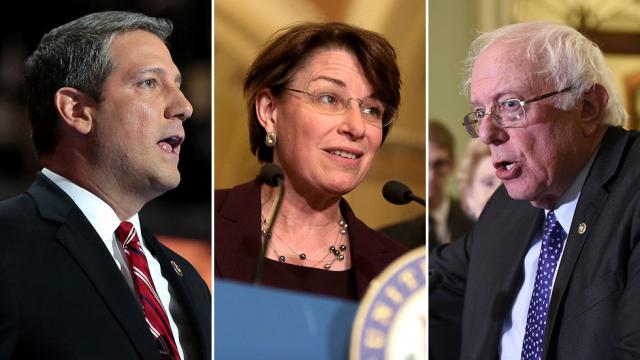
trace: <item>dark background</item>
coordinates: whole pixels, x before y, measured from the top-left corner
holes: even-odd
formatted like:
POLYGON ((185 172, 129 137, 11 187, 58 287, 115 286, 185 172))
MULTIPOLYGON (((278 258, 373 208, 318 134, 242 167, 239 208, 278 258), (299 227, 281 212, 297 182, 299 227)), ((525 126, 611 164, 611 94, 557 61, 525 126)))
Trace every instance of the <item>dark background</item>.
POLYGON ((122 10, 140 12, 150 16, 168 18, 174 23, 174 31, 168 41, 174 61, 183 74, 183 91, 194 107, 194 114, 185 124, 186 140, 181 149, 180 168, 183 180, 178 188, 150 202, 141 212, 142 222, 157 234, 197 239, 210 244, 211 240, 211 68, 211 1, 201 0, 101 0, 88 2, 73 0, 46 4, 27 1, 11 5, 18 10, 4 11, 4 18, 0 26, 0 199, 5 199, 25 192, 40 167, 30 137, 30 127, 23 104, 23 62, 36 46, 42 36, 53 28, 92 12, 111 10, 122 10))

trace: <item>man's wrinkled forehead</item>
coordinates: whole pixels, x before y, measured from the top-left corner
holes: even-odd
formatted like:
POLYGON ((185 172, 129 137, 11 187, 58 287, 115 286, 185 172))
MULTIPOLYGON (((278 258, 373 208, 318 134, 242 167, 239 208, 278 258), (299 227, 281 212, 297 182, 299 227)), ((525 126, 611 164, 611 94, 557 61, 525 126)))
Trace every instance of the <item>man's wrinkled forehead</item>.
POLYGON ((535 91, 543 82, 540 67, 535 63, 535 59, 530 58, 522 44, 511 42, 497 41, 481 52, 474 64, 471 76, 470 91, 472 105, 489 100, 494 101, 504 95, 516 96, 535 91), (492 99, 485 99, 488 95, 492 99))

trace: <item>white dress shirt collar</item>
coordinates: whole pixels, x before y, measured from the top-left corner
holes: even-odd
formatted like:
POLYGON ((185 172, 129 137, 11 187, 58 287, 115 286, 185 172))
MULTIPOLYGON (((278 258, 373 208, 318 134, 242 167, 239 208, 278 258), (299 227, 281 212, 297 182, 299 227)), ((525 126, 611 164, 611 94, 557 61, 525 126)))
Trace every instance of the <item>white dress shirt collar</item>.
POLYGON ((451 242, 449 224, 449 216, 451 203, 451 199, 448 195, 443 198, 441 205, 437 208, 429 211, 429 215, 433 219, 435 228, 435 232, 437 236, 439 241, 443 243, 447 243, 451 242))
MULTIPOLYGON (((89 221, 100 237, 106 243, 111 241, 114 233, 121 221, 118 217, 115 212, 106 202, 87 190, 77 185, 70 180, 44 167, 41 173, 51 180, 65 192, 75 203, 89 221)), ((136 230, 137 234, 141 234, 141 229, 138 214, 137 214, 126 220, 132 223, 136 230)))
MULTIPOLYGON (((576 177, 573 182, 560 198, 555 206, 554 213, 568 236, 569 234, 576 207, 581 193, 581 190, 594 161, 597 150, 596 151, 589 161, 581 170, 576 177)), ((549 211, 550 210, 545 210, 545 218, 549 211)))

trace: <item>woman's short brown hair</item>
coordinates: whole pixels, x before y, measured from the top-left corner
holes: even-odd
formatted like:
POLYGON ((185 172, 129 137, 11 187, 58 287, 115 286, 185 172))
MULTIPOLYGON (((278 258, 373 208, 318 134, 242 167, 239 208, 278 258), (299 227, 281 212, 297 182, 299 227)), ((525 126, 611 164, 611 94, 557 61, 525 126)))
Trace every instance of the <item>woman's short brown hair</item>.
MULTIPOLYGON (((352 53, 357 59, 373 89, 375 97, 397 109, 400 102, 400 89, 401 81, 394 48, 380 34, 354 26, 341 23, 304 23, 279 30, 257 57, 248 71, 244 84, 244 89, 249 115, 249 129, 251 152, 256 154, 260 162, 271 162, 273 158, 273 149, 266 146, 264 140, 266 133, 258 120, 255 107, 257 92, 268 88, 274 96, 279 96, 298 69, 319 49, 343 49, 352 53)), ((390 129, 390 126, 383 127, 383 143, 390 129)))

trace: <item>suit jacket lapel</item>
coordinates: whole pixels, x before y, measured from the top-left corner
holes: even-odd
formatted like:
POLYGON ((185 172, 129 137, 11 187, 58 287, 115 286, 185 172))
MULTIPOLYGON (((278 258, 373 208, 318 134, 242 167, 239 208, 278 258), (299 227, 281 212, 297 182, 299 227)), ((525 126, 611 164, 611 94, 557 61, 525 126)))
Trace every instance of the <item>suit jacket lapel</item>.
POLYGON ((204 348, 207 343, 204 338, 205 336, 204 328, 205 324, 195 311, 196 307, 191 300, 196 298, 177 274, 170 260, 162 249, 162 246, 153 234, 143 229, 143 237, 146 245, 152 254, 158 261, 161 267, 161 272, 163 276, 169 283, 181 306, 182 310, 186 313, 189 320, 190 327, 194 332, 197 338, 198 349, 200 352, 197 357, 203 357, 207 352, 204 348))
MULTIPOLYGON (((216 232, 215 237, 218 241, 214 241, 216 269, 223 278, 231 278, 248 282, 253 282, 257 265, 261 250, 260 233, 261 214, 260 193, 260 187, 255 181, 234 187, 229 193, 228 197, 219 212, 220 220, 231 223, 227 227, 230 233, 224 234, 216 232)), ((215 227, 219 229, 223 227, 215 227)))
POLYGON ((40 174, 28 191, 37 203, 42 218, 62 223, 55 236, 57 241, 65 247, 94 286, 117 321, 130 338, 142 358, 155 360, 159 355, 143 316, 139 305, 123 277, 117 268, 112 257, 89 222, 69 197, 47 178, 40 174))
POLYGON ((551 345, 552 334, 557 330, 558 312, 561 304, 566 295, 566 291, 577 261, 585 243, 587 242, 591 225, 594 224, 608 196, 605 185, 615 176, 627 150, 630 136, 627 132, 620 128, 610 127, 606 133, 584 185, 576 208, 554 285, 550 302, 543 346, 543 352, 545 359, 551 345))
POLYGON ((544 211, 534 208, 526 201, 518 201, 518 212, 513 206, 513 201, 508 195, 505 188, 501 186, 496 192, 492 200, 510 203, 511 207, 505 204, 493 205, 491 209, 498 209, 499 213, 489 215, 498 220, 489 222, 478 221, 477 225, 486 224, 485 228, 476 226, 470 236, 489 234, 493 237, 489 244, 484 242, 479 247, 473 249, 472 261, 482 263, 473 265, 474 268, 491 269, 491 273, 477 273, 471 274, 468 283, 480 284, 477 289, 467 290, 471 297, 478 294, 487 294, 490 296, 482 298, 483 302, 478 304, 479 299, 469 302, 474 304, 472 308, 465 308, 465 315, 470 319, 463 324, 468 337, 474 340, 470 354, 481 354, 479 358, 494 358, 498 356, 498 346, 500 342, 502 325, 509 314, 523 278, 523 266, 524 258, 531 244, 531 240, 542 227, 544 219, 544 211), (478 308, 486 309, 478 312, 478 308), (500 231, 495 230, 500 225, 500 231), (483 337, 476 336, 483 333, 483 337))
MULTIPOLYGON (((500 261, 505 261, 505 265, 498 268, 503 269, 502 281, 496 282, 503 285, 503 289, 509 289, 505 293, 506 306, 500 308, 504 313, 500 316, 496 316, 497 319, 505 319, 508 314, 523 281, 524 275, 524 259, 531 245, 531 241, 542 228, 544 221, 544 211, 539 209, 532 209, 531 215, 526 222, 516 221, 513 224, 519 224, 521 234, 524 234, 523 241, 513 241, 517 232, 509 232, 513 237, 499 242, 504 248, 504 253, 513 255, 502 256, 500 261)), ((500 321, 499 328, 501 329, 502 323, 500 321)))

